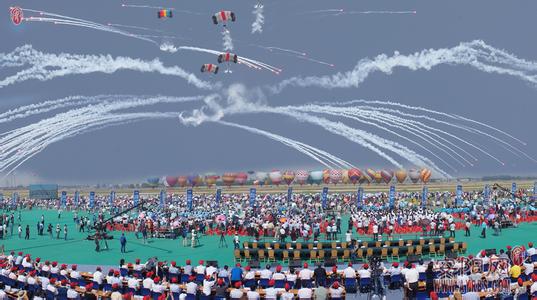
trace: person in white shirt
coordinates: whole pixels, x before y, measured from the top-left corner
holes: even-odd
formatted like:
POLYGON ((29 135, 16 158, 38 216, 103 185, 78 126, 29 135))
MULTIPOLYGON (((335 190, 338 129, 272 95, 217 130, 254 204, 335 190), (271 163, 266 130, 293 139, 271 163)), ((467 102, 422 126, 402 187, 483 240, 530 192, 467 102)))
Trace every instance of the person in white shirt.
POLYGON ((170 292, 175 293, 180 293, 181 291, 181 289, 178 283, 178 279, 174 277, 174 278, 171 279, 171 284, 169 286, 170 292))
POLYGON ((285 284, 285 292, 283 292, 280 298, 282 300, 294 300, 294 295, 291 291, 290 293, 290 288, 289 284, 285 284))
POLYGON ((369 269, 369 265, 367 263, 363 265, 362 269, 358 270, 358 275, 360 279, 365 278, 369 278, 371 277, 371 273, 369 269))
POLYGON ((135 290, 136 291, 138 290, 140 285, 138 280, 137 275, 134 274, 133 277, 129 277, 128 281, 127 282, 127 286, 131 289, 135 290))
POLYGON ((205 261, 201 260, 199 261, 199 265, 195 267, 194 272, 195 270, 196 274, 203 275, 205 274, 206 266, 205 268, 204 262, 205 261))
POLYGON ((410 265, 410 269, 405 272, 405 279, 407 284, 408 294, 411 300, 412 298, 416 296, 418 288, 418 284, 419 274, 414 264, 410 265))
POLYGON ((158 276, 154 278, 153 283, 151 290, 152 292, 159 293, 163 293, 165 289, 165 287, 160 283, 160 279, 158 276))
POLYGON ((244 276, 244 280, 248 280, 255 279, 255 271, 251 270, 251 268, 250 266, 246 266, 245 269, 246 272, 244 276))
POLYGON ((282 273, 282 267, 281 265, 277 265, 275 273, 272 275, 272 279, 277 280, 285 280, 285 274, 282 273))
POLYGON ((242 298, 244 294, 242 290, 240 289, 241 285, 240 281, 235 283, 235 288, 230 291, 230 298, 233 299, 242 299, 242 298))
POLYGON ((186 285, 186 293, 188 294, 195 295, 197 294, 198 286, 194 281, 196 279, 191 276, 189 279, 189 281, 186 285))
POLYGON ((401 273, 401 268, 400 270, 399 265, 397 262, 393 262, 392 265, 390 269, 388 269, 388 273, 392 276, 396 275, 400 275, 401 273))
POLYGON ((340 286, 338 281, 335 281, 329 289, 329 293, 331 298, 342 298, 342 296, 344 291, 343 287, 340 286))
POLYGON ((247 299, 250 300, 258 300, 260 299, 260 295, 256 290, 255 286, 253 286, 249 289, 251 290, 247 292, 247 299))
POLYGON ((274 288, 275 284, 275 280, 274 279, 270 279, 272 280, 269 280, 269 287, 265 289, 265 300, 277 300, 277 289, 274 288))
POLYGON ((267 265, 266 268, 260 271, 260 279, 270 279, 272 275, 272 271, 270 270, 271 266, 269 265, 267 265))
POLYGON ((28 285, 36 285, 37 283, 37 279, 35 278, 36 272, 37 271, 33 270, 29 273, 28 279, 27 277, 27 281, 28 285))
POLYGON ((53 295, 57 295, 58 293, 57 288, 55 286, 56 280, 55 278, 51 278, 49 284, 47 284, 46 289, 46 290, 51 292, 53 295))
POLYGON ((206 275, 204 281, 203 280, 202 292, 204 295, 209 296, 211 295, 211 291, 213 287, 215 284, 215 279, 208 275, 206 275))
POLYGON ((310 287, 311 285, 311 280, 313 276, 313 272, 309 267, 308 263, 304 263, 304 268, 299 272, 298 277, 301 281, 301 285, 304 286, 304 285, 310 287))
POLYGON ((71 278, 76 279, 80 279, 81 277, 80 273, 77 270, 77 265, 72 265, 70 276, 71 278))
POLYGON ((175 275, 179 274, 179 270, 176 266, 176 262, 172 260, 171 265, 168 269, 168 273, 172 275, 175 275))
POLYGON ((350 243, 352 239, 352 237, 351 230, 348 230, 345 235, 345 241, 348 243, 350 243))
POLYGON ((218 271, 218 269, 217 268, 211 265, 209 265, 205 270, 205 274, 209 276, 214 276, 212 275, 218 271))
POLYGON ((71 282, 70 284, 70 288, 67 291, 67 298, 70 299, 78 299, 79 297, 79 295, 76 289, 77 284, 75 282, 71 282))
POLYGON ((142 282, 142 286, 143 288, 151 290, 153 284, 153 280, 151 278, 151 273, 150 271, 147 275, 147 276, 142 282))
POLYGON ((307 299, 312 299, 313 294, 313 290, 311 288, 303 287, 299 289, 297 293, 298 299, 306 300, 307 299))
POLYGON ((46 290, 48 285, 49 285, 49 278, 45 277, 40 277, 40 279, 42 290, 46 290))
POLYGON ((532 256, 537 254, 537 250, 534 247, 534 246, 532 242, 529 242, 528 245, 528 249, 526 251, 528 256, 531 258, 532 256))
POLYGON ((375 223, 373 226, 373 231, 374 239, 377 240, 378 240, 379 236, 379 228, 377 224, 375 223))
POLYGON ((93 274, 93 282, 95 282, 99 284, 100 285, 102 285, 104 276, 100 267, 97 267, 95 272, 93 274))
POLYGON ((347 269, 346 267, 343 271, 344 278, 349 279, 356 278, 356 272, 354 268, 352 267, 352 263, 349 263, 347 269))

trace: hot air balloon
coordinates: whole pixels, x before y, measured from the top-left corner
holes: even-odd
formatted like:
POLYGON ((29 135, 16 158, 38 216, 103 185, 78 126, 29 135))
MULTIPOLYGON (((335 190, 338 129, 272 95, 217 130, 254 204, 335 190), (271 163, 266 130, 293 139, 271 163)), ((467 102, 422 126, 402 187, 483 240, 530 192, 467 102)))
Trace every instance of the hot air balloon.
POLYGON ((342 169, 342 183, 346 184, 350 183, 349 182, 348 170, 344 169, 343 171, 342 169))
POLYGON ((369 184, 372 180, 369 176, 368 174, 364 173, 363 173, 359 180, 360 185, 361 184, 365 183, 369 184))
POLYGON ((394 172, 390 170, 382 170, 381 173, 382 180, 387 184, 389 184, 393 178, 394 172))
POLYGON ((278 170, 274 170, 269 173, 269 177, 273 185, 277 185, 277 186, 281 183, 282 179, 282 175, 280 171, 278 170))
POLYGON ((293 171, 287 170, 289 171, 285 171, 282 176, 283 180, 287 185, 291 185, 295 178, 295 173, 293 171))
POLYGON ((219 176, 215 174, 206 174, 205 178, 205 182, 209 188, 210 187, 217 183, 215 182, 218 180, 219 176))
POLYGON ((376 171, 378 172, 375 172, 373 179, 376 183, 381 183, 383 179, 382 178, 381 171, 376 171))
POLYGON ((222 177, 223 183, 228 187, 232 185, 235 181, 236 174, 234 173, 224 173, 222 177))
POLYGON ((420 178, 424 184, 428 183, 432 174, 431 170, 427 169, 428 168, 422 168, 420 172, 420 178))
POLYGON ((309 172, 304 170, 297 170, 295 176, 295 180, 298 184, 302 185, 306 183, 309 177, 309 172))
POLYGON ((160 180, 158 177, 151 177, 147 179, 147 182, 151 185, 158 185, 160 180))
POLYGON ((349 180, 352 184, 356 184, 360 179, 361 175, 362 177, 362 172, 358 169, 354 168, 349 170, 348 169, 348 174, 349 180))
POLYGON ((178 180, 178 178, 174 176, 166 176, 164 181, 168 187, 173 187, 177 184, 178 180))
POLYGON ((197 174, 192 174, 187 177, 188 185, 192 186, 193 187, 201 185, 203 183, 203 179, 197 174))
POLYGON ((244 172, 239 172, 241 173, 236 174, 235 181, 238 185, 243 185, 247 182, 248 178, 248 174, 244 172))
POLYGON ((420 177, 420 172, 415 169, 411 169, 408 171, 408 175, 411 180, 413 183, 417 183, 419 181, 420 177))
POLYGON ((330 183, 330 171, 329 169, 325 169, 324 171, 323 169, 323 175, 322 179, 323 183, 327 184, 330 183))
POLYGON ((259 185, 264 185, 268 177, 268 173, 266 172, 257 172, 255 173, 255 177, 257 180, 259 185))
POLYGON ((403 183, 405 180, 407 176, 407 174, 406 170, 402 169, 400 169, 395 172, 395 176, 397 180, 399 183, 403 183))
POLYGON ((310 179, 312 183, 312 184, 316 184, 319 185, 323 180, 324 171, 313 171, 311 172, 310 173, 310 179))
POLYGON ((179 176, 178 179, 178 185, 181 187, 185 187, 187 183, 188 179, 187 176, 179 176))
POLYGON ((373 181, 375 177, 376 171, 374 169, 368 168, 367 170, 366 168, 366 173, 370 180, 371 181, 373 181))
POLYGON ((342 176, 342 171, 338 169, 334 169, 329 171, 330 181, 331 183, 336 184, 340 182, 341 182, 342 176))

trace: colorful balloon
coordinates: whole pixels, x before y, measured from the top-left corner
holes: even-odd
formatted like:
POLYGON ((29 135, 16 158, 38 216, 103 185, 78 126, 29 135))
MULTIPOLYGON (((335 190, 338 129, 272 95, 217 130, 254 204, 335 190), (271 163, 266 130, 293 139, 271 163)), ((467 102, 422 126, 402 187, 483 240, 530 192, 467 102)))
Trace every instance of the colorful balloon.
POLYGON ((235 173, 224 173, 222 177, 222 178, 224 185, 228 186, 228 187, 232 185, 235 181, 236 175, 235 173))
POLYGON ((269 177, 273 185, 277 185, 277 186, 281 183, 282 179, 282 175, 280 171, 278 170, 274 170, 269 173, 269 177))
POLYGON ((158 177, 151 177, 147 179, 147 182, 152 185, 158 185, 160 180, 158 177))
POLYGON ((203 183, 203 179, 197 174, 192 174, 187 177, 188 181, 188 184, 193 187, 201 185, 203 183))
POLYGON ((219 178, 219 176, 215 174, 207 174, 205 177, 205 183, 206 183, 208 187, 210 187, 216 184, 216 182, 219 178))
POLYGON ((395 176, 397 180, 399 183, 403 183, 406 180, 407 174, 406 170, 402 169, 400 169, 395 172, 395 176))
POLYGON ((179 176, 178 178, 178 182, 177 182, 180 187, 185 187, 187 183, 188 179, 187 176, 179 176))
POLYGON ((387 184, 389 184, 393 178, 394 172, 390 170, 382 170, 381 173, 382 180, 387 184))
POLYGON ((295 178, 295 173, 293 171, 287 170, 289 171, 285 171, 282 176, 283 180, 287 185, 291 185, 295 178))
POLYGON ((305 170, 297 170, 295 176, 295 180, 298 184, 302 185, 306 183, 309 177, 309 172, 305 170))
POLYGON ((310 179, 312 183, 313 184, 318 184, 318 185, 322 182, 323 182, 324 171, 314 171, 310 172, 310 179))
POLYGON ((348 170, 348 176, 349 180, 352 184, 356 184, 360 179, 362 175, 362 173, 359 169, 355 168, 348 170))
POLYGON ((330 183, 330 171, 329 169, 325 169, 324 171, 323 169, 323 175, 322 179, 323 183, 327 184, 330 183))
POLYGON ((376 171, 373 178, 376 183, 381 183, 383 179, 381 173, 381 171, 377 171, 377 173, 376 171))
POLYGON ((238 185, 243 185, 247 182, 248 178, 248 174, 243 172, 239 172, 241 173, 236 174, 235 181, 238 185))
POLYGON ((342 171, 342 183, 344 184, 348 184, 349 182, 348 170, 344 169, 342 171))
POLYGON ((330 181, 331 183, 336 184, 341 182, 342 178, 342 171, 338 169, 334 169, 329 171, 330 181))
POLYGON ((430 179, 432 174, 431 170, 430 170, 426 168, 422 168, 420 172, 420 179, 421 179, 423 183, 428 183, 430 179))
POLYGON ((408 175, 412 183, 417 183, 419 181, 420 177, 420 172, 418 170, 414 169, 410 169, 408 172, 408 175))
POLYGON ((259 185, 264 185, 267 180, 268 176, 268 173, 266 172, 257 172, 256 171, 255 176, 257 180, 259 185))
POLYGON ((177 184, 178 180, 178 178, 174 176, 166 176, 165 178, 165 182, 168 187, 173 187, 177 184))
POLYGON ((368 168, 367 170, 366 168, 366 173, 369 178, 372 179, 369 181, 373 181, 375 177, 376 171, 374 169, 368 168))
POLYGON ((372 180, 369 176, 368 174, 364 173, 363 173, 359 180, 360 185, 361 184, 365 183, 369 184, 372 180))

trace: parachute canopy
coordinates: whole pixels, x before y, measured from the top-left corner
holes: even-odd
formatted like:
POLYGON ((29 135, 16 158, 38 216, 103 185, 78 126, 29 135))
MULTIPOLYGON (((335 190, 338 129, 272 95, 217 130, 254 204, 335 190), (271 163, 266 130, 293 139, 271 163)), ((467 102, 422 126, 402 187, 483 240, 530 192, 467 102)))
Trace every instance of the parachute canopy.
POLYGON ((217 65, 211 64, 203 64, 201 68, 201 72, 204 73, 206 72, 216 74, 218 73, 219 67, 217 65))
POLYGON ((229 53, 224 53, 219 55, 218 58, 218 63, 229 62, 237 63, 238 61, 238 56, 235 54, 231 53, 227 52, 229 53))
POLYGON ((18 25, 22 22, 23 18, 23 12, 21 8, 19 7, 10 7, 10 14, 11 20, 14 25, 18 25))
POLYGON ((225 25, 228 21, 235 22, 236 18, 235 13, 230 11, 222 11, 215 13, 212 17, 213 23, 216 25, 220 23, 225 25))
POLYGON ((168 9, 162 9, 158 11, 158 17, 159 19, 164 18, 173 18, 173 14, 172 10, 168 9))

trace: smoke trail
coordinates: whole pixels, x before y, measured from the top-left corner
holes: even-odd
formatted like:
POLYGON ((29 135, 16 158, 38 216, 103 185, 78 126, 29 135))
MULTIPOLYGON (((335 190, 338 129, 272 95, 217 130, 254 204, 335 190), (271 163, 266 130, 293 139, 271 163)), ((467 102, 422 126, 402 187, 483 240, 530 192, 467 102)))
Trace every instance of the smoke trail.
POLYGON ((414 10, 402 11, 345 11, 342 9, 341 11, 334 14, 332 15, 334 16, 345 15, 364 14, 415 14, 418 12, 414 10))
POLYGON ((33 49, 31 45, 26 45, 16 48, 12 53, 0 53, 0 67, 20 67, 27 66, 29 67, 12 75, 0 80, 0 88, 13 84, 33 79, 44 81, 50 80, 54 78, 77 74, 86 74, 98 72, 110 74, 120 70, 130 70, 142 72, 153 72, 165 75, 176 76, 182 78, 191 84, 201 89, 205 89, 210 90, 218 87, 218 84, 213 84, 200 80, 193 74, 185 71, 177 66, 166 67, 157 58, 151 61, 147 61, 126 57, 113 57, 109 55, 83 55, 63 53, 57 54, 44 53, 33 49))
POLYGON ((122 7, 131 8, 137 8, 156 9, 169 9, 175 11, 173 12, 178 12, 187 14, 196 15, 207 15, 204 13, 196 12, 185 10, 179 10, 175 8, 171 7, 152 6, 144 5, 134 5, 122 4, 122 7))
POLYGON ((255 17, 255 21, 252 24, 252 28, 251 32, 252 34, 257 33, 262 33, 263 29, 264 20, 263 9, 264 11, 264 7, 261 3, 257 3, 259 4, 256 4, 252 13, 253 13, 255 17))
POLYGON ((233 51, 234 47, 233 42, 230 31, 228 29, 224 29, 222 32, 223 40, 223 50, 226 51, 233 51))
POLYGON ((490 46, 479 40, 466 43, 462 43, 452 48, 446 48, 425 50, 408 55, 402 55, 397 52, 391 57, 382 54, 373 59, 361 59, 353 70, 343 73, 339 73, 329 76, 294 77, 283 81, 277 85, 270 88, 272 92, 277 93, 288 86, 296 86, 303 87, 314 86, 326 88, 339 88, 358 87, 372 72, 382 72, 390 75, 396 67, 405 67, 411 70, 430 70, 434 67, 445 64, 450 65, 469 65, 482 72, 508 75, 516 77, 533 84, 537 84, 537 62, 523 60, 514 55, 490 46))

